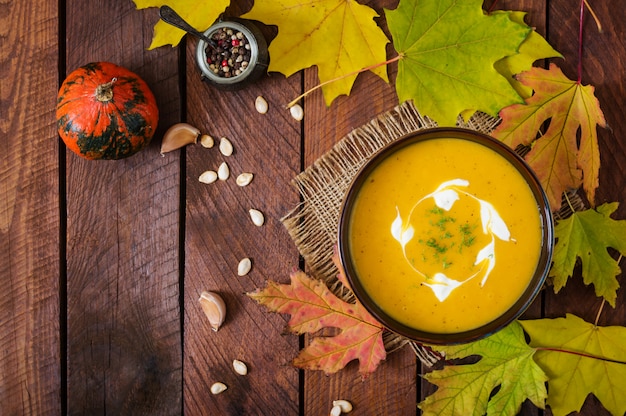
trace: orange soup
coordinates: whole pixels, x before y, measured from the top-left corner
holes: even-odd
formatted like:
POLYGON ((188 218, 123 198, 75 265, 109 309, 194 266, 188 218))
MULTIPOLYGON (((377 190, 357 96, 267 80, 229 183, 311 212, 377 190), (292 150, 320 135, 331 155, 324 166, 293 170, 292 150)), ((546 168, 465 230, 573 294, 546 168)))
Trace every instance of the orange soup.
POLYGON ((542 223, 537 201, 525 179, 509 161, 494 150, 473 141, 451 138, 437 138, 413 143, 399 149, 375 167, 364 181, 355 199, 349 224, 349 251, 358 280, 374 303, 393 319, 409 327, 422 331, 445 334, 469 331, 491 322, 510 308, 528 287, 537 267, 542 247, 542 223))

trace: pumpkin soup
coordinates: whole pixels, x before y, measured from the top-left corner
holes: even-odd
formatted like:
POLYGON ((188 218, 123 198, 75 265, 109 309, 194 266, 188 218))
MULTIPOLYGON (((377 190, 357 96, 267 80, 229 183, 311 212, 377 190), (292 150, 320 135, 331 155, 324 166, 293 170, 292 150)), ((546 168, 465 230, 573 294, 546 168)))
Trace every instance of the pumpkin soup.
POLYGON ((375 166, 361 183, 349 216, 349 252, 357 278, 367 294, 382 311, 401 324, 424 332, 446 334, 470 331, 492 322, 513 306, 527 288, 535 273, 542 249, 542 222, 537 200, 525 179, 511 162, 497 152, 477 142, 455 138, 436 138, 415 142, 400 148, 375 166))

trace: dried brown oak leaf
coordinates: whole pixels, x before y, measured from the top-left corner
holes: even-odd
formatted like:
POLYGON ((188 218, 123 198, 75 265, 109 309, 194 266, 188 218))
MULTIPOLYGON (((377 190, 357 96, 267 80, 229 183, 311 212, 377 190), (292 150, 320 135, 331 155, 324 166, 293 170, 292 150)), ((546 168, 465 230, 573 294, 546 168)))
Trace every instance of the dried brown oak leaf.
POLYGON ((301 350, 293 362, 294 366, 305 369, 321 370, 328 374, 334 373, 340 370, 353 360, 359 360, 359 372, 363 378, 372 373, 386 356, 383 340, 383 328, 359 303, 351 304, 343 301, 333 294, 322 281, 311 278, 301 271, 292 273, 290 284, 279 284, 269 280, 267 287, 247 294, 252 298, 272 311, 291 315, 288 325, 291 331, 298 334, 309 333, 313 334, 325 328, 337 328, 340 332, 333 336, 316 336, 310 344, 301 350))

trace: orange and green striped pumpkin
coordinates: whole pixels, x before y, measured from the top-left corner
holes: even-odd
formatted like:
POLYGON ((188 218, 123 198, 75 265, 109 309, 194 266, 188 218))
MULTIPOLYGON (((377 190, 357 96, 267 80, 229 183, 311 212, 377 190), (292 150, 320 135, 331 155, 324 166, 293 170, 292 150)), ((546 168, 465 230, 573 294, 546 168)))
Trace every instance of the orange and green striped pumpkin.
POLYGON ((70 150, 86 159, 121 159, 132 155, 148 145, 154 134, 158 121, 158 110, 155 98, 149 87, 138 75, 123 67, 107 62, 94 62, 83 66, 71 72, 64 81, 58 93, 56 115, 59 135, 70 150))

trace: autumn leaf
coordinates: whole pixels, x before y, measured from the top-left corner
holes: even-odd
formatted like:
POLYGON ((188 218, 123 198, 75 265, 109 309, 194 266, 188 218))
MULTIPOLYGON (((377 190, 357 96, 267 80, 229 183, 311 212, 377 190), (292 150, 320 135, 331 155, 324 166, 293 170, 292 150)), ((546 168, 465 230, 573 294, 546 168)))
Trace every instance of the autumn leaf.
MULTIPOLYGON (((519 53, 505 57, 494 64, 497 71, 506 78, 521 97, 527 98, 532 95, 533 90, 515 79, 514 75, 530 70, 534 62, 543 59, 563 56, 557 51, 538 33, 533 29, 519 47, 519 53)), ((524 24, 525 12, 514 11, 506 14, 514 21, 520 24, 524 24)), ((500 10, 493 13, 505 13, 500 10)))
POLYGON ((342 284, 346 288, 351 290, 350 284, 346 276, 345 271, 338 252, 338 247, 335 245, 333 249, 333 254, 331 259, 338 271, 337 278, 342 284))
POLYGON ((299 271, 292 274, 290 284, 278 284, 269 280, 267 288, 247 294, 252 298, 272 311, 291 315, 288 328, 297 334, 314 333, 324 328, 336 328, 341 331, 335 336, 315 337, 311 343, 301 351, 294 361, 295 366, 305 369, 323 370, 327 374, 334 373, 342 369, 351 361, 355 359, 359 361, 359 373, 364 377, 373 372, 386 355, 382 336, 383 328, 359 303, 352 304, 342 301, 329 291, 323 282, 308 277, 304 272, 299 271))
MULTIPOLYGON (((204 31, 210 27, 230 4, 230 0, 213 0, 209 1, 181 0, 133 0, 138 9, 167 5, 171 7, 189 23, 195 28, 200 31, 204 31)), ((160 20, 155 24, 154 31, 154 35, 149 49, 152 49, 169 44, 173 46, 177 46, 186 32, 160 20)))
POLYGON ((611 247, 626 256, 626 220, 614 220, 609 216, 618 208, 618 203, 602 204, 596 208, 574 213, 569 217, 558 222, 555 228, 555 236, 557 240, 554 248, 553 259, 550 275, 553 279, 555 293, 565 286, 568 279, 572 274, 578 258, 582 261, 582 277, 586 285, 594 284, 596 296, 603 297, 615 308, 616 294, 619 284, 616 277, 622 272, 618 262, 609 253, 606 248, 611 247))
POLYGON ((534 89, 534 95, 526 100, 525 106, 517 104, 503 109, 499 114, 503 121, 492 134, 499 139, 513 148, 521 144, 532 147, 525 158, 539 178, 547 194, 552 210, 560 209, 562 193, 567 190, 576 189, 582 185, 589 201, 593 204, 598 183, 600 160, 597 138, 597 126, 606 127, 606 123, 598 101, 594 95, 594 86, 583 86, 578 82, 569 80, 556 65, 551 64, 549 70, 536 68, 518 75, 519 82, 534 89), (542 136, 540 132, 545 122, 549 122, 549 126, 542 136))
POLYGON ((421 112, 435 120, 441 125, 455 125, 458 115, 466 110, 479 110, 495 116, 502 107, 523 101, 505 78, 496 71, 494 63, 503 58, 517 53, 519 47, 531 30, 528 26, 512 21, 506 13, 485 15, 482 9, 482 0, 402 0, 397 9, 385 11, 394 46, 403 59, 399 60, 396 87, 400 101, 413 100, 421 112))
MULTIPOLYGON (((288 76, 300 70, 316 65, 320 83, 336 79, 322 88, 327 106, 339 95, 349 94, 357 75, 356 72, 372 65, 384 63, 386 59, 386 46, 388 40, 384 33, 374 20, 378 15, 373 9, 352 0, 320 0, 305 2, 298 0, 256 0, 252 9, 241 17, 261 21, 278 27, 278 34, 269 46, 270 62, 268 70, 280 72, 288 76)), ((387 82, 386 67, 380 66, 371 70, 387 82)))
POLYGON ((623 415, 626 411, 626 328, 617 326, 607 327, 599 327, 568 313, 565 318, 519 321, 531 339, 530 346, 537 348, 535 360, 548 376, 549 395, 547 401, 555 416, 566 415, 580 410, 588 394, 594 394, 606 409, 614 415, 623 415), (565 350, 576 354, 561 352, 565 350))
POLYGON ((526 344, 521 326, 516 321, 502 330, 482 340, 458 346, 436 347, 440 352, 445 352, 447 360, 476 356, 480 356, 479 361, 473 364, 448 365, 443 369, 428 373, 425 377, 428 381, 438 386, 437 391, 428 397, 418 405, 424 416, 431 415, 443 416, 490 415, 517 415, 525 399, 530 399, 535 406, 543 409, 547 393, 545 386, 546 376, 532 358, 535 351, 526 344), (491 395, 498 386, 497 392, 491 395))

